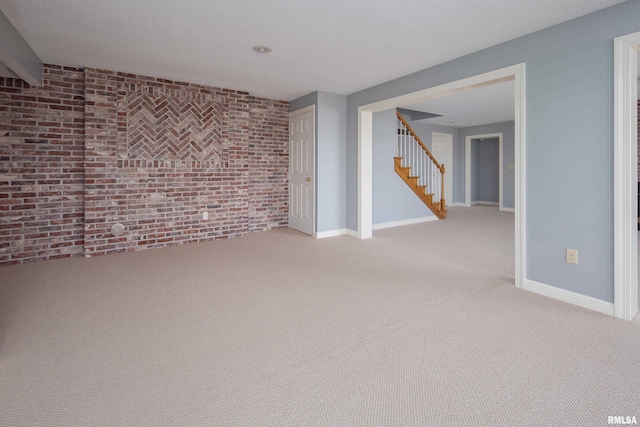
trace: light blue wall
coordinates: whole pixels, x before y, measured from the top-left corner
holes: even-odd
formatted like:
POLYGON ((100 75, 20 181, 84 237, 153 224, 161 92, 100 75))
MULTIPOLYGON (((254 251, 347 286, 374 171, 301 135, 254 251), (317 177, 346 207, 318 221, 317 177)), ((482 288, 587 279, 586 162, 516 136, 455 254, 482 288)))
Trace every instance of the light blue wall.
POLYGON ((478 181, 479 173, 479 147, 477 142, 472 141, 470 149, 471 153, 471 165, 470 169, 471 181, 471 202, 479 200, 479 179, 478 181))
POLYGON ((346 229, 346 96, 324 92, 318 92, 317 115, 317 142, 316 146, 317 178, 317 214, 316 227, 318 232, 346 229))
POLYGON ((394 169, 394 156, 396 155, 397 121, 395 109, 376 113, 373 116, 373 203, 373 225, 389 222, 431 216, 434 215, 410 188, 396 173, 394 169))
POLYGON ((482 141, 474 140, 478 147, 478 173, 476 179, 478 188, 477 191, 477 198, 472 200, 476 200, 484 202, 499 202, 499 144, 497 138, 493 139, 486 139, 482 141))
MULTIPOLYGON (((397 127, 394 109, 374 114, 373 139, 373 224, 423 217, 432 215, 431 211, 427 209, 389 166, 389 161, 395 154, 394 140, 397 127)), ((469 135, 503 133, 503 143, 505 152, 504 179, 505 207, 514 208, 514 170, 508 170, 508 166, 514 164, 514 123, 510 122, 460 128, 436 125, 420 121, 412 121, 405 115, 406 119, 425 145, 432 149, 432 132, 452 134, 454 143, 454 157, 453 167, 449 167, 447 177, 453 180, 453 194, 452 203, 465 203, 465 137, 469 135)), ((496 139, 494 147, 483 147, 485 151, 478 151, 478 147, 473 147, 472 167, 472 201, 498 201, 498 163, 487 151, 491 148, 495 151, 495 159, 498 159, 498 147, 496 139), (484 164, 484 157, 479 164, 479 158, 487 155, 488 164, 484 164), (491 179, 495 179, 495 189, 491 185, 491 179)))
POLYGON ((508 208, 515 208, 515 170, 508 167, 515 165, 514 143, 515 133, 515 126, 514 122, 505 122, 492 124, 462 128, 458 129, 458 137, 455 143, 454 152, 454 156, 457 160, 456 165, 462 165, 455 170, 456 176, 454 194, 460 196, 456 201, 465 202, 465 181, 464 177, 465 165, 465 141, 467 136, 501 133, 503 134, 503 207, 508 208))
POLYGON ((315 143, 316 174, 315 178, 316 202, 316 232, 339 230, 346 228, 346 96, 326 92, 316 91, 290 102, 288 111, 293 112, 311 105, 315 105, 315 143))
MULTIPOLYGON (((316 113, 317 113, 318 91, 316 91, 301 97, 289 102, 289 111, 294 112, 301 109, 312 105, 316 105, 316 113)), ((316 115, 316 123, 317 121, 317 114, 316 115)))
MULTIPOLYGON (((452 179, 453 197, 447 196, 445 198, 448 204, 457 202, 459 197, 456 190, 456 185, 459 178, 457 171, 461 166, 464 170, 464 160, 460 167, 460 165, 456 156, 456 143, 458 136, 458 129, 451 127, 443 126, 420 122, 410 122, 411 126, 430 151, 432 148, 432 133, 435 132, 448 134, 452 134, 454 144, 453 167, 450 165, 445 165, 446 169, 445 179, 452 179)), ((462 194, 462 201, 464 201, 464 194, 462 194)))
POLYGON ((527 278, 609 302, 613 299, 613 38, 640 30, 640 1, 633 0, 558 25, 350 95, 347 100, 347 228, 357 230, 357 209, 358 107, 363 105, 450 82, 520 63, 526 63, 526 228, 527 278), (567 264, 564 260, 565 248, 579 249, 580 265, 567 264))

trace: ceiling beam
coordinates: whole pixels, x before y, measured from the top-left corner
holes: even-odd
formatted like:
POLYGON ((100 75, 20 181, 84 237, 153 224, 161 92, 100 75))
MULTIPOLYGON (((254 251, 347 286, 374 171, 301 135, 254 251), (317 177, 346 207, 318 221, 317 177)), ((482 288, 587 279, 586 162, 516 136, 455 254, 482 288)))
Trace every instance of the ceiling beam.
POLYGON ((43 63, 34 51, 14 27, 4 14, 0 10, 0 61, 3 63, 19 77, 32 86, 41 86, 43 81, 42 67, 43 63))

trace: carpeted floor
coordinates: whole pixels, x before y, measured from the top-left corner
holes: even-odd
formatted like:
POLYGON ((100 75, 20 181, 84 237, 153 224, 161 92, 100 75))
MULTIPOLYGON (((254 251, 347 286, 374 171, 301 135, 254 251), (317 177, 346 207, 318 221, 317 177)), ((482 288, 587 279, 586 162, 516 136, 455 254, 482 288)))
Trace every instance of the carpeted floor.
POLYGON ((257 233, 244 238, 88 259, 78 258, 0 268, 0 426, 454 426, 467 425, 490 426, 606 426, 609 415, 640 416, 640 323, 622 321, 514 288, 513 215, 481 206, 451 209, 448 220, 376 231, 366 242, 344 236, 317 241, 291 230, 257 233))

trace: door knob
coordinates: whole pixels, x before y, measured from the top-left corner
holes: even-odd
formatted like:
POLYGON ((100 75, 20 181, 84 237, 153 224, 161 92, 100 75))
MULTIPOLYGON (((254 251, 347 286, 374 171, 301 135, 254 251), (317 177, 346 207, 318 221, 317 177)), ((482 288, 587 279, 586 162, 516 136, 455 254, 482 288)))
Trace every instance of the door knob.
POLYGON ((310 182, 311 181, 311 177, 307 177, 306 180, 306 181, 310 182))

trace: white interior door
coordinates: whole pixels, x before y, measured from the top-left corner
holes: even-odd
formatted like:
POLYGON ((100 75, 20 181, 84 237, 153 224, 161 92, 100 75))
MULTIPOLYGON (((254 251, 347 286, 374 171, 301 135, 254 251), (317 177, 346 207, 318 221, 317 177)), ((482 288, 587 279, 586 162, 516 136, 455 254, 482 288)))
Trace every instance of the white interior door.
POLYGON ((453 187, 452 183, 453 171, 453 135, 449 134, 433 132, 432 135, 432 154, 440 164, 445 166, 445 202, 448 207, 452 202, 452 191, 453 187))
POLYGON ((290 182, 289 227, 313 236, 314 228, 314 188, 315 165, 314 156, 315 152, 314 148, 315 126, 314 120, 315 116, 313 106, 291 113, 289 120, 290 144, 289 156, 290 160, 290 182))

